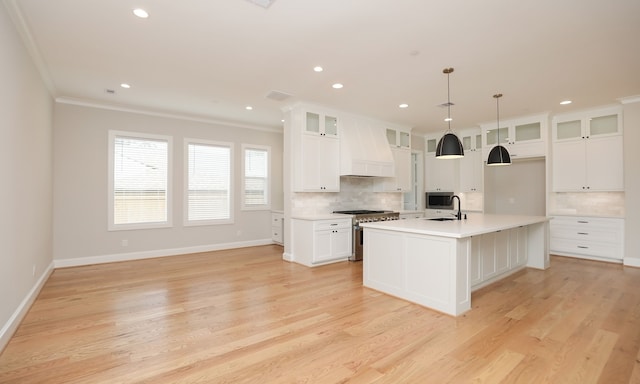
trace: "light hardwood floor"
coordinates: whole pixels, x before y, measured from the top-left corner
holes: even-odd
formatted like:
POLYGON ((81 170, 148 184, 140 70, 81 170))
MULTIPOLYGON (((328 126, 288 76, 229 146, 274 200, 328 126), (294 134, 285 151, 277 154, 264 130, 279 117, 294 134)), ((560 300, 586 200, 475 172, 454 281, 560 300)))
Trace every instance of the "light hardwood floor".
POLYGON ((281 260, 282 248, 274 245, 192 255, 55 270, 0 359, 0 383, 377 383, 640 383, 640 270, 619 265, 556 257, 547 271, 528 269, 472 294, 472 310, 457 319, 362 287, 362 263, 340 263, 311 269, 281 260))

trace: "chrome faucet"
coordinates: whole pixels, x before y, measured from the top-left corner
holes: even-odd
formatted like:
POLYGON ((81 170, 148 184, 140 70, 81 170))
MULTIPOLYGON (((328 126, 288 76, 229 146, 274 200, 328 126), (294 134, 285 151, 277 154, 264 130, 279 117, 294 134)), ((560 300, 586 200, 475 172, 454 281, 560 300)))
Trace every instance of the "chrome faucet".
POLYGON ((458 210, 456 216, 457 220, 462 220, 461 207, 461 202, 459 196, 455 195, 454 194, 451 198, 452 201, 454 199, 452 198, 457 198, 458 202, 458 210))

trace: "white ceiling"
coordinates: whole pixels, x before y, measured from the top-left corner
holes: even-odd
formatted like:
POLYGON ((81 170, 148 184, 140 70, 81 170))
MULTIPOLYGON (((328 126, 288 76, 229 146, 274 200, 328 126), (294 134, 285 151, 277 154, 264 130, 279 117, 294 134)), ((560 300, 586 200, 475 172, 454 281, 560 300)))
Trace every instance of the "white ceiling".
POLYGON ((505 94, 500 101, 500 119, 544 112, 556 113, 616 103, 618 98, 640 95, 640 0, 482 0, 276 0, 266 8, 245 0, 3 0, 16 20, 23 19, 19 30, 28 37, 56 97, 119 105, 262 127, 281 128, 281 107, 297 101, 306 101, 411 126, 418 132, 445 130, 446 108, 436 106, 447 101, 447 85, 444 67, 456 68, 451 76, 452 126, 454 130, 496 120, 494 92, 505 94), (272 89, 293 95, 285 101, 276 101, 265 97, 272 89), (150 13, 149 19, 138 19, 131 12, 139 6, 150 13), (344 83, 344 89, 331 89, 334 82, 344 83), (564 99, 574 100, 570 106, 558 105, 564 99), (320 74, 312 70, 317 64, 325 68, 320 74), (131 90, 119 87, 122 82, 131 84, 131 90), (407 110, 398 108, 399 103, 409 103, 407 110))

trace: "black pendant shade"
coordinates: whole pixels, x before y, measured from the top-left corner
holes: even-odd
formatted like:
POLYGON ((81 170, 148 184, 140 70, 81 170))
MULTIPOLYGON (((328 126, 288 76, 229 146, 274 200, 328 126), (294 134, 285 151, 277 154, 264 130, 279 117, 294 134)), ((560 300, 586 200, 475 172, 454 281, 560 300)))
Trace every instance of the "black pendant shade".
POLYGON ((496 145, 496 146, 492 148, 488 156, 487 165, 492 166, 506 165, 510 165, 511 161, 510 156, 506 148, 500 145, 496 145))
POLYGON ((452 133, 446 133, 440 140, 437 145, 436 152, 436 157, 443 159, 452 159, 459 158, 464 156, 464 150, 462 144, 456 135, 452 133))
POLYGON ((494 166, 511 165, 511 159, 508 150, 500 144, 500 134, 499 111, 499 98, 503 96, 502 94, 496 94, 492 96, 496 99, 497 121, 497 145, 491 149, 486 164, 489 166, 494 166))
POLYGON ((451 130, 451 120, 450 108, 452 104, 450 101, 450 94, 449 75, 455 70, 452 68, 444 68, 443 73, 447 75, 448 99, 447 104, 448 112, 448 116, 446 120, 448 123, 448 128, 443 137, 439 141, 437 145, 435 157, 439 159, 454 159, 463 157, 464 153, 463 146, 459 139, 451 130))

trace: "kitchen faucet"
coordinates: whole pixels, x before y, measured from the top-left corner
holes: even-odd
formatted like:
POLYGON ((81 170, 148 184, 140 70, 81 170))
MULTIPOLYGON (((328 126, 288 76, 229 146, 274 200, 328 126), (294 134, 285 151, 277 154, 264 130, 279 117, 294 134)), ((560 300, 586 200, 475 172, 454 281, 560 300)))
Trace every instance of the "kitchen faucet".
POLYGON ((455 195, 454 194, 451 198, 452 201, 454 199, 452 198, 457 198, 458 202, 458 209, 457 214, 456 216, 457 220, 462 220, 461 207, 461 202, 459 196, 455 195))

